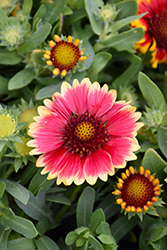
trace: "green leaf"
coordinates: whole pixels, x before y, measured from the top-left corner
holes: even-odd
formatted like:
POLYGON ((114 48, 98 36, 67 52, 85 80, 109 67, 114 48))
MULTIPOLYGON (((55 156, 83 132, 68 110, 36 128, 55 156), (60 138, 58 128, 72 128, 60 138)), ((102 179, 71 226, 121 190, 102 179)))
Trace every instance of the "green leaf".
POLYGON ((100 250, 104 250, 103 246, 100 244, 100 242, 91 235, 89 237, 89 241, 90 245, 94 248, 92 249, 100 250))
POLYGON ((162 127, 162 125, 158 130, 158 143, 160 148, 162 152, 165 156, 167 159, 167 129, 166 127, 162 127))
POLYGON ((69 205, 67 206, 71 205, 70 200, 61 193, 56 193, 58 194, 47 194, 46 196, 46 200, 49 201, 56 203, 64 204, 65 205, 69 205))
POLYGON ((33 6, 33 1, 32 0, 26 1, 28 0, 24 0, 23 4, 22 9, 25 14, 26 15, 30 15, 31 10, 33 6))
POLYGON ((76 214, 77 220, 77 226, 80 227, 84 226, 87 227, 89 226, 92 214, 93 208, 95 197, 95 190, 90 187, 86 187, 82 193, 78 201, 77 208, 77 216, 76 214))
POLYGON ((1 82, 0 87, 0 95, 3 95, 8 93, 9 92, 8 89, 8 79, 7 79, 4 77, 0 76, 0 84, 1 82))
POLYGON ((11 229, 7 229, 1 225, 0 228, 0 250, 8 250, 7 245, 8 238, 11 231, 11 229))
POLYGON ((144 16, 145 14, 146 13, 141 13, 143 14, 127 17, 122 19, 115 22, 113 22, 112 27, 111 25, 110 31, 114 33, 115 32, 123 27, 128 24, 135 20, 140 18, 144 16))
POLYGON ((115 239, 116 241, 117 242, 118 242, 129 232, 138 224, 139 220, 140 219, 136 216, 137 217, 132 217, 129 221, 127 216, 125 216, 118 218, 111 226, 111 233, 115 239))
POLYGON ((36 197, 30 192, 29 193, 30 197, 28 202, 25 206, 24 204, 20 202, 16 199, 15 200, 17 204, 27 215, 36 220, 41 220, 45 217, 49 218, 48 212, 46 211, 45 198, 45 191, 42 189, 41 189, 36 197))
POLYGON ((31 221, 21 217, 17 216, 14 215, 9 209, 5 208, 1 208, 0 211, 0 222, 3 226, 8 227, 19 233, 29 239, 36 237, 38 233, 36 229, 31 221))
POLYGON ((68 233, 65 239, 65 243, 69 246, 75 243, 78 238, 78 234, 74 231, 73 231, 69 233, 68 233))
POLYGON ((45 3, 45 4, 47 8, 47 12, 48 12, 44 19, 43 18, 43 22, 47 22, 51 24, 52 25, 57 19, 58 21, 59 16, 63 11, 66 5, 67 0, 54 0, 52 4, 48 3, 45 3))
POLYGON ((4 49, 0 49, 0 64, 5 65, 15 65, 19 63, 20 61, 21 63, 22 57, 19 55, 18 55, 16 51, 8 51, 7 49, 3 48, 4 49))
POLYGON ((139 87, 150 108, 154 107, 154 108, 158 110, 159 109, 163 107, 164 110, 166 110, 167 108, 166 104, 165 99, 162 93, 155 83, 150 80, 144 73, 140 72, 139 75, 138 79, 139 87))
POLYGON ((9 21, 7 20, 9 20, 7 15, 6 15, 5 11, 2 10, 2 8, 0 8, 0 24, 3 25, 9 21))
POLYGON ((60 89, 63 81, 61 81, 58 83, 53 85, 47 86, 43 88, 38 91, 36 96, 37 100, 38 100, 51 97, 55 92, 60 92, 60 89))
POLYGON ((138 9, 138 5, 137 1, 132 0, 128 0, 126 1, 120 2, 115 5, 116 7, 117 12, 119 9, 119 12, 116 18, 117 19, 121 20, 123 18, 137 14, 138 9))
POLYGON ((34 16, 33 19, 33 27, 35 28, 38 21, 44 18, 46 15, 47 10, 45 5, 43 4, 41 4, 34 16))
POLYGON ((107 222, 102 222, 98 227, 96 230, 96 232, 98 235, 103 234, 111 235, 111 233, 109 225, 107 222))
POLYGON ((21 237, 23 238, 20 238, 8 241, 8 250, 35 250, 36 248, 34 243, 32 239, 28 239, 21 237))
POLYGON ((133 81, 137 79, 137 76, 141 66, 141 58, 135 55, 130 53, 131 52, 124 51, 126 52, 121 52, 121 55, 126 57, 127 58, 128 58, 131 63, 129 67, 119 76, 113 81, 112 85, 114 88, 118 88, 122 85, 123 86, 127 85, 133 81))
POLYGON ((112 57, 112 55, 110 53, 106 52, 100 52, 98 53, 94 56, 92 64, 90 69, 88 73, 88 77, 92 80, 90 81, 95 81, 97 78, 98 73, 105 67, 112 57))
POLYGON ((53 180, 48 180, 46 179, 46 175, 42 175, 40 174, 41 170, 39 170, 34 176, 31 181, 28 188, 35 196, 41 188, 41 187, 46 191, 52 186, 55 181, 55 179, 53 180))
POLYGON ((150 148, 150 149, 147 150, 144 156, 141 164, 145 169, 149 169, 151 173, 152 174, 156 173, 156 174, 161 181, 163 181, 165 177, 165 175, 163 171, 167 165, 167 162, 164 161, 158 153, 154 150, 150 148))
POLYGON ((96 233, 95 232, 95 231, 100 224, 105 221, 105 217, 104 213, 102 209, 99 209, 94 212, 93 213, 91 217, 90 226, 89 228, 92 234, 96 233))
POLYGON ((36 76, 34 71, 30 68, 26 68, 20 71, 16 74, 9 80, 8 87, 9 90, 19 89, 24 87, 28 85, 34 78, 36 76))
POLYGON ((102 243, 107 245, 114 244, 115 244, 115 240, 113 238, 106 234, 101 234, 98 236, 97 237, 102 243))
POLYGON ((56 243, 51 239, 48 237, 44 235, 45 236, 43 236, 40 238, 36 240, 35 241, 36 246, 37 244, 37 249, 42 250, 54 250, 52 249, 56 250, 60 250, 56 243))
POLYGON ((18 183, 17 182, 13 182, 8 180, 3 180, 6 185, 6 191, 12 195, 12 196, 20 201, 24 204, 26 205, 28 201, 30 196, 29 197, 29 193, 27 189, 18 183))
POLYGON ((6 187, 6 185, 2 180, 0 183, 0 197, 1 199, 3 195, 6 187))
POLYGON ((43 25, 28 38, 27 41, 26 41, 21 45, 20 46, 18 50, 18 54, 21 55, 33 49, 34 49, 46 39, 50 32, 52 26, 48 23, 47 23, 43 25))
POLYGON ((100 35, 102 33, 103 29, 103 25, 101 21, 96 17, 94 13, 96 12, 98 13, 99 11, 97 6, 94 0, 84 0, 85 4, 85 8, 86 10, 90 21, 91 27, 95 34, 100 35))
POLYGON ((112 47, 118 50, 119 51, 128 50, 132 50, 134 46, 134 43, 142 39, 144 35, 144 30, 141 28, 135 28, 130 30, 114 35, 113 34, 109 35, 108 36, 105 40, 103 40, 98 43, 101 47, 102 48, 107 48, 112 47))
POLYGON ((148 233, 150 235, 149 240, 149 242, 155 242, 160 239, 167 235, 167 223, 166 225, 167 219, 165 223, 165 221, 161 221, 159 220, 152 224, 152 227, 149 228, 148 233))

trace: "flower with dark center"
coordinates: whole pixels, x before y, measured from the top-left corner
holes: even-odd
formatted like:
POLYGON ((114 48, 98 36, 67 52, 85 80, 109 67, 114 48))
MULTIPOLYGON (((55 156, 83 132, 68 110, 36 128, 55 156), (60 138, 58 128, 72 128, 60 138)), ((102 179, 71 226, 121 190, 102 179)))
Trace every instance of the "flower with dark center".
POLYGON ((153 68, 157 68, 158 63, 166 63, 167 61, 167 0, 138 0, 139 7, 137 15, 138 14, 139 14, 147 12, 147 14, 141 18, 132 22, 131 25, 133 28, 137 27, 141 27, 144 29, 145 33, 144 38, 143 38, 135 44, 135 49, 139 49, 144 55, 148 50, 151 51, 151 55, 152 57, 150 63, 151 63, 153 68))
POLYGON ((44 167, 41 174, 49 173, 47 178, 50 179, 57 177, 57 184, 63 183, 68 186, 73 182, 78 185, 82 184, 85 180, 92 185, 96 183, 98 176, 102 181, 107 181, 108 175, 114 175, 114 168, 125 168, 127 160, 133 160, 137 158, 133 152, 140 148, 136 139, 136 132, 144 123, 136 122, 141 116, 140 112, 135 112, 136 108, 123 101, 115 102, 116 96, 116 91, 112 90, 108 91, 108 87, 106 84, 101 88, 98 82, 91 83, 88 78, 84 78, 80 84, 76 78, 73 82, 73 87, 66 82, 62 82, 61 93, 57 93, 53 94, 52 101, 48 99, 44 100, 45 106, 38 107, 38 111, 40 116, 34 117, 35 123, 30 123, 28 134, 35 139, 28 142, 28 145, 36 148, 30 151, 30 154, 42 154, 38 159, 36 163, 37 167, 44 167))
POLYGON ((47 60, 46 63, 49 66, 51 66, 52 73, 57 76, 60 73, 62 77, 66 76, 67 72, 74 70, 78 67, 81 62, 87 59, 82 50, 79 49, 80 41, 79 39, 74 40, 71 36, 68 36, 67 39, 62 40, 58 35, 54 35, 54 38, 55 42, 51 40, 49 43, 50 49, 51 50, 47 49, 45 52, 44 57, 47 60))
POLYGON ((141 213, 146 213, 150 206, 152 206, 161 199, 157 196, 159 196, 161 192, 161 188, 159 184, 159 180, 157 179, 152 175, 151 175, 149 170, 148 169, 144 170, 145 169, 141 166, 140 165, 139 172, 140 173, 136 173, 135 169, 133 167, 129 167, 129 169, 126 169, 125 173, 122 173, 122 178, 118 178, 118 180, 117 187, 113 193, 113 194, 117 196, 116 202, 121 205, 121 208, 126 211, 124 212, 141 213))

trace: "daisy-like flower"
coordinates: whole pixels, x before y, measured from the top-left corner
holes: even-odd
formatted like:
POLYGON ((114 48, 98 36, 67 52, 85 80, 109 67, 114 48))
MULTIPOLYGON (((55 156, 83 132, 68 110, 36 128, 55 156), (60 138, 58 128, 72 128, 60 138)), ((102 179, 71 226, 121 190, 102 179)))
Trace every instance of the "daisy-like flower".
POLYGON ((78 49, 81 44, 81 43, 79 39, 74 40, 71 35, 66 38, 62 39, 57 35, 54 35, 54 42, 52 39, 49 43, 50 49, 52 50, 47 49, 45 52, 44 57, 47 60, 46 63, 49 66, 51 66, 52 73, 57 76, 59 72, 62 77, 66 76, 67 72, 71 70, 75 70, 78 66, 79 69, 79 64, 83 61, 87 59, 82 50, 78 49))
POLYGON ((85 77, 80 84, 76 78, 72 86, 66 82, 63 82, 61 88, 61 94, 57 92, 53 94, 52 101, 46 98, 44 101, 45 106, 38 107, 38 111, 40 116, 34 117, 35 123, 30 124, 28 134, 35 139, 28 142, 28 146, 35 147, 30 153, 31 155, 36 154, 42 154, 38 159, 36 163, 37 167, 46 167, 42 170, 41 174, 49 173, 47 178, 50 179, 57 177, 57 184, 63 183, 68 186, 73 182, 78 185, 82 184, 85 180, 92 185, 96 183, 98 176, 102 181, 107 181, 108 175, 114 175, 114 168, 124 168, 126 164, 126 160, 133 160, 137 158, 133 152, 140 148, 136 139, 136 132, 144 123, 136 122, 141 116, 140 112, 135 112, 136 108, 131 106, 124 101, 115 102, 116 96, 116 90, 112 90, 108 91, 108 87, 106 84, 101 88, 98 82, 91 83, 89 79, 85 77))
POLYGON ((161 189, 159 184, 159 180, 157 179, 152 175, 151 175, 149 170, 148 169, 144 170, 144 169, 141 165, 137 174, 135 170, 132 166, 128 168, 130 169, 126 169, 125 173, 122 173, 122 178, 118 178, 117 188, 112 193, 117 196, 116 200, 117 204, 120 204, 122 209, 125 210, 125 213, 130 212, 139 214, 139 212, 142 219, 142 214, 144 214, 149 208, 155 204, 161 199, 157 196, 159 196, 161 192, 161 189))
POLYGON ((131 25, 133 27, 141 27, 144 29, 145 33, 144 37, 139 41, 135 44, 135 49, 139 49, 144 55, 148 50, 151 51, 151 55, 152 57, 150 63, 151 63, 153 68, 157 68, 158 63, 160 63, 167 62, 167 28, 166 30, 167 22, 167 0, 137 0, 139 6, 138 10, 138 14, 145 13, 143 12, 148 12, 146 15, 139 19, 132 22, 131 25))

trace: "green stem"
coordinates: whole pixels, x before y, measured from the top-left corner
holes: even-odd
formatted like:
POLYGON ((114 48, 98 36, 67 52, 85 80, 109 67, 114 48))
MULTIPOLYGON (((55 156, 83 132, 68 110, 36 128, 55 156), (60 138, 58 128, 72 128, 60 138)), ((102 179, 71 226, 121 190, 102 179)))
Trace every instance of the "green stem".
POLYGON ((7 179, 10 174, 14 171, 13 166, 14 165, 11 165, 2 177, 2 179, 7 179))
POLYGON ((109 31, 109 23, 108 22, 104 22, 104 27, 103 31, 99 36, 98 42, 94 45, 94 49, 95 53, 96 53, 102 49, 103 49, 103 45, 100 44, 100 41, 106 40, 105 39, 109 31))

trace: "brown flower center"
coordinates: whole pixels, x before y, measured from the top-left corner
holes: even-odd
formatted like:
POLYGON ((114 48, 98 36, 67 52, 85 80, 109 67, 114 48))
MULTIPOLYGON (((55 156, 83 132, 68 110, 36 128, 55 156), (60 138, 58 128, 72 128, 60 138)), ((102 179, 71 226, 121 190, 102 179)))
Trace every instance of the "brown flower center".
POLYGON ((76 114, 72 115, 71 119, 68 122, 66 127, 64 131, 64 136, 65 146, 69 148, 72 151, 76 152, 81 156, 85 156, 89 154, 95 150, 99 149, 109 140, 109 136, 105 128, 105 124, 101 120, 87 112, 84 114, 80 115, 76 114))
POLYGON ((153 182, 150 182, 148 178, 147 178, 143 175, 138 174, 134 173, 136 174, 131 175, 124 181, 122 190, 122 198, 125 203, 126 201, 126 206, 134 206, 135 208, 142 207, 147 204, 147 202, 152 200, 152 197, 154 197, 154 187, 152 183, 153 182))
POLYGON ((50 59, 52 62, 55 68, 57 68, 61 71, 65 70, 68 71, 72 69, 78 62, 79 58, 81 57, 79 48, 75 44, 65 41, 59 41, 61 42, 56 42, 56 45, 52 48, 51 53, 50 59))
POLYGON ((148 20, 149 26, 150 28, 148 32, 149 32, 151 36, 155 39, 158 47, 163 48, 167 48, 167 10, 164 10, 162 13, 154 15, 153 18, 149 18, 148 20))

